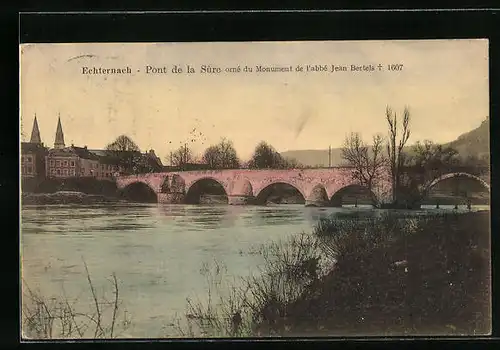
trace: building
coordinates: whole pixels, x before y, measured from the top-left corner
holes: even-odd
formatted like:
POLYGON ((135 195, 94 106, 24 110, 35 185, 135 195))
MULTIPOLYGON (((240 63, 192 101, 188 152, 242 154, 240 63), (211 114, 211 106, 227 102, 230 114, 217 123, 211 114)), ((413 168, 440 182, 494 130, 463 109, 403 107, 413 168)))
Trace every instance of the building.
POLYGON ((111 151, 96 149, 89 150, 87 147, 65 146, 64 137, 61 121, 59 116, 55 137, 54 148, 49 150, 45 160, 46 164, 46 175, 49 177, 61 178, 74 177, 94 177, 100 179, 110 179, 119 174, 125 174, 143 172, 161 171, 163 167, 160 158, 156 156, 154 150, 144 153, 137 151, 111 151))
POLYGON ((48 171, 46 176, 61 178, 72 177, 93 177, 101 179, 110 179, 122 170, 114 159, 98 155, 91 151, 86 147, 77 147, 73 145, 60 149, 50 149, 47 157, 48 171))
POLYGON ((143 157, 146 169, 150 172, 161 172, 163 169, 163 165, 160 158, 156 155, 154 150, 150 149, 149 151, 143 154, 143 157))
POLYGON ((98 172, 98 177, 109 178, 114 176, 123 172, 124 170, 122 165, 120 165, 120 160, 116 157, 111 154, 105 150, 93 149, 88 151, 97 157, 99 165, 97 170, 98 172))
POLYGON ((42 142, 41 139, 36 116, 35 114, 30 141, 31 142, 21 142, 21 175, 22 179, 27 179, 31 178, 38 179, 45 177, 46 172, 45 161, 45 157, 48 151, 42 142))
POLYGON ((73 177, 97 177, 98 173, 97 171, 99 164, 99 158, 84 148, 72 145, 69 147, 61 148, 56 148, 49 150, 46 160, 47 168, 47 176, 50 177, 62 178, 73 177))
POLYGON ((82 177, 111 178, 118 169, 118 166, 114 166, 108 162, 105 164, 101 164, 102 158, 87 149, 87 147, 77 147, 73 145, 66 147, 64 140, 64 135, 60 118, 59 116, 55 137, 54 148, 49 150, 45 160, 46 166, 46 176, 54 178, 82 177))
POLYGON ((64 136, 60 115, 58 119, 55 136, 54 147, 50 150, 42 144, 37 120, 35 115, 30 142, 21 142, 21 170, 22 178, 32 178, 41 177, 58 178, 81 177, 92 177, 100 179, 111 179, 118 174, 126 174, 144 172, 162 171, 163 167, 160 158, 156 156, 154 150, 144 153, 137 151, 120 151, 90 150, 86 147, 79 147, 72 145, 66 148, 64 136))
POLYGON ((102 169, 105 170, 105 165, 114 166, 113 170, 125 174, 151 172, 161 172, 163 169, 163 165, 160 159, 152 149, 145 153, 142 153, 138 151, 111 151, 99 149, 94 149, 89 151, 98 156, 99 156, 102 169), (120 167, 116 165, 120 163, 120 167))

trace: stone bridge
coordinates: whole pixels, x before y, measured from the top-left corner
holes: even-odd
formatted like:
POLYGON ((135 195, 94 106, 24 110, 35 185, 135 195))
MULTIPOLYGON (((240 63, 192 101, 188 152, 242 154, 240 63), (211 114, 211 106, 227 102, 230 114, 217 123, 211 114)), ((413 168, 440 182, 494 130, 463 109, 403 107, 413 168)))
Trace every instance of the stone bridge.
POLYGON ((490 192, 490 184, 488 183, 489 179, 488 177, 481 177, 473 175, 468 173, 462 172, 456 172, 452 173, 444 174, 435 179, 430 181, 423 186, 420 190, 424 196, 436 185, 440 182, 448 179, 455 178, 468 178, 474 180, 478 182, 482 185, 484 189, 490 192))
MULTIPOLYGON (((303 196, 306 205, 324 206, 329 205, 337 206, 341 201, 343 191, 354 186, 359 188, 360 184, 353 178, 353 168, 326 168, 322 169, 291 169, 287 170, 257 169, 213 170, 151 173, 117 177, 116 182, 119 189, 124 189, 135 184, 141 184, 146 186, 156 193, 158 203, 184 203, 186 196, 197 186, 192 186, 203 180, 211 180, 221 185, 227 195, 229 204, 236 205, 249 203, 258 198, 265 199, 267 191, 274 184, 287 184, 292 186, 303 196)), ((389 203, 392 199, 392 189, 387 171, 373 187, 371 194, 375 205, 389 203)), ((482 178, 464 172, 457 172, 442 175, 421 187, 420 191, 424 197, 438 182, 456 177, 469 178, 479 181, 487 191, 491 190, 489 184, 482 178)))
MULTIPOLYGON (((281 183, 293 186, 304 198, 307 205, 323 206, 335 199, 344 189, 355 186, 360 187, 359 183, 353 179, 353 168, 326 168, 324 169, 292 169, 288 170, 258 169, 213 170, 152 173, 118 177, 116 180, 118 189, 124 189, 134 184, 141 183, 147 186, 155 192, 160 203, 182 203, 195 184, 206 179, 212 180, 221 185, 228 197, 229 205, 246 204, 257 198, 266 197, 266 191, 271 185, 281 183)), ((374 204, 389 202, 392 196, 390 183, 388 177, 373 186, 372 193, 374 204)))

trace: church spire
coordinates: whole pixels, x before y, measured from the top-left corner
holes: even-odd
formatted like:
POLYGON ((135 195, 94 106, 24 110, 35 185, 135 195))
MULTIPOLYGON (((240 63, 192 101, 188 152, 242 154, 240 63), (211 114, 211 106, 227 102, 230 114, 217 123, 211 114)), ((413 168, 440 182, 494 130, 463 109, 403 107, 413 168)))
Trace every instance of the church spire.
POLYGON ((60 116, 59 114, 58 118, 58 122, 57 126, 55 139, 54 148, 58 149, 59 148, 64 148, 65 146, 64 140, 64 136, 61 123, 60 116))
POLYGON ((34 143, 41 144, 41 139, 37 121, 36 115, 35 113, 34 120, 31 134, 30 143, 34 143))

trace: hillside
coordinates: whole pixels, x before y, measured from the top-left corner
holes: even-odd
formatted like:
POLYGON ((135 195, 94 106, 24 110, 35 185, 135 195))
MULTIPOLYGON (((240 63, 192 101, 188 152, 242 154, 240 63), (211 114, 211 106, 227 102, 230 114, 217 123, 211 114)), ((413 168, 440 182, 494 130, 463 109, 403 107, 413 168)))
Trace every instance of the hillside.
POLYGON ((490 152, 489 147, 489 120, 485 119, 479 127, 461 135, 455 140, 445 145, 454 148, 464 157, 471 155, 476 156, 480 158, 484 156, 489 156, 490 152))
MULTIPOLYGON (((489 154, 489 123, 487 119, 482 122, 480 126, 472 130, 461 135, 455 140, 443 145, 455 148, 461 156, 465 158, 471 155, 474 156, 481 157, 489 154)), ((293 150, 282 152, 281 155, 288 158, 294 158, 300 163, 306 166, 328 166, 328 149, 323 150, 293 150)), ((332 166, 338 166, 342 164, 341 152, 341 148, 332 148, 331 153, 331 162, 332 166)), ((410 150, 411 146, 407 148, 410 150)))

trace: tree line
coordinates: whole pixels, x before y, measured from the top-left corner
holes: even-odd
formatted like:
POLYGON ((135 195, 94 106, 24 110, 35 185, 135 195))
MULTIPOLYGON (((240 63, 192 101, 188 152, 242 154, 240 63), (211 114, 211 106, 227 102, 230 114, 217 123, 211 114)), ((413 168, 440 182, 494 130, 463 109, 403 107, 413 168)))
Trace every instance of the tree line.
POLYGON ((388 131, 386 136, 379 134, 373 135, 371 146, 364 142, 360 132, 353 132, 346 136, 341 151, 341 156, 346 165, 353 167, 353 178, 371 191, 377 182, 383 180, 382 177, 389 173, 389 180, 392 187, 392 204, 412 206, 420 201, 421 197, 420 187, 443 174, 458 168, 474 175, 479 175, 478 169, 489 166, 488 159, 469 156, 465 159, 460 156, 457 150, 451 147, 433 143, 429 140, 417 141, 412 147, 406 147, 411 134, 411 116, 409 108, 405 107, 400 117, 391 107, 386 106, 385 117, 388 131))
MULTIPOLYGON (((201 157, 201 162, 206 169, 236 169, 244 167, 256 169, 282 169, 299 168, 303 166, 294 159, 283 157, 273 146, 266 142, 262 141, 256 146, 252 155, 249 161, 245 163, 238 156, 235 148, 233 142, 223 137, 219 142, 206 148, 201 157)), ((151 172, 155 170, 140 151, 138 146, 129 136, 122 135, 106 146, 107 155, 123 168, 125 173, 134 173, 151 172)), ((171 166, 181 169, 186 169, 192 164, 196 163, 193 150, 186 144, 172 152, 166 160, 171 166)))
MULTIPOLYGON (((255 148, 253 154, 248 162, 243 162, 237 154, 236 150, 232 141, 226 138, 222 138, 219 142, 206 148, 201 157, 201 163, 205 165, 207 169, 236 169, 244 167, 256 169, 282 169, 303 167, 294 159, 284 157, 271 145, 264 141, 260 142, 255 148)), ((187 164, 195 163, 195 159, 193 151, 186 144, 172 152, 168 161, 171 165, 183 169, 187 164)))

